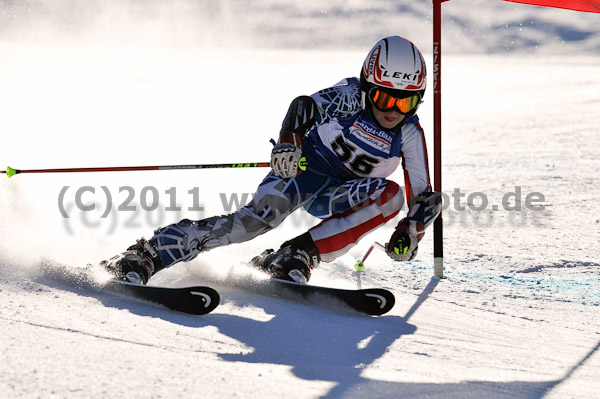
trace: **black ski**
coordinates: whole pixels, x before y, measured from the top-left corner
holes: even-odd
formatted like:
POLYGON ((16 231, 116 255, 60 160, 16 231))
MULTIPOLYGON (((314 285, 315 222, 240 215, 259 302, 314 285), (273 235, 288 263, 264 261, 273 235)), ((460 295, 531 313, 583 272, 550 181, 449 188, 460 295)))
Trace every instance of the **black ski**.
MULTIPOLYGON (((219 305, 220 301, 219 293, 215 289, 204 286, 198 286, 179 288, 171 288, 156 286, 137 285, 118 280, 110 280, 105 283, 98 280, 94 275, 95 269, 91 266, 80 268, 71 267, 51 261, 45 261, 40 265, 44 275, 55 280, 66 282, 82 289, 89 289, 99 292, 114 292, 162 305, 172 310, 195 315, 201 315, 209 313, 219 305)), ((102 273, 106 274, 103 268, 102 273)))
POLYGON ((357 289, 343 289, 302 284, 289 281, 272 278, 269 285, 272 286, 268 293, 274 295, 294 299, 300 299, 308 302, 330 307, 341 303, 353 310, 371 315, 381 315, 386 313, 393 308, 395 301, 393 293, 385 289, 379 288, 357 289))
POLYGON ((172 288, 132 284, 123 281, 115 280, 109 282, 101 288, 101 291, 110 291, 123 294, 162 305, 172 310, 195 315, 201 315, 209 313, 219 305, 220 301, 220 297, 217 291, 212 288, 204 286, 198 286, 179 288, 172 288))

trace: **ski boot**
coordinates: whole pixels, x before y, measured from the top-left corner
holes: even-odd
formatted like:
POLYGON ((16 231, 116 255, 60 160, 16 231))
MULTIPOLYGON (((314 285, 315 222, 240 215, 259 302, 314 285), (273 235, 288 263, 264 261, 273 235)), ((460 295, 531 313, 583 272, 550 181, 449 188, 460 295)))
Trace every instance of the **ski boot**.
POLYGON ((102 261, 101 264, 103 266, 118 279, 135 284, 146 284, 152 275, 163 268, 162 263, 157 253, 150 243, 142 238, 120 255, 114 257, 107 261, 102 261))
POLYGON ((318 250, 308 232, 282 244, 279 250, 268 249, 256 257, 252 259, 250 263, 254 266, 263 270, 275 278, 292 281, 305 284, 309 281, 311 274, 311 270, 319 265, 320 259, 318 250))

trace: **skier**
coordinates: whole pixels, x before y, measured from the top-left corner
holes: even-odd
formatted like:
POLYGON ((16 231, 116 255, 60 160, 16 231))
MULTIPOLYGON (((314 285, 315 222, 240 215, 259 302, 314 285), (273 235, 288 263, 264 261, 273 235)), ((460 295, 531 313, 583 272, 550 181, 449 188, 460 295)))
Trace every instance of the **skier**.
POLYGON ((252 201, 237 212, 196 221, 187 220, 157 229, 150 240, 141 239, 123 253, 101 263, 121 280, 145 285, 153 274, 182 261, 190 261, 201 253, 220 246, 247 241, 276 227, 293 211, 302 208, 323 221, 301 235, 283 243, 277 251, 267 250, 250 262, 276 277, 303 283, 308 282, 312 270, 322 261, 329 262, 346 253, 363 237, 397 216, 405 202, 398 183, 386 179, 401 163, 404 170, 406 198, 409 203, 409 213, 399 222, 386 247, 387 254, 396 261, 411 261, 417 253, 418 243, 441 209, 441 196, 431 190, 424 136, 416 112, 423 98, 426 87, 426 70, 423 56, 413 43, 397 35, 380 40, 369 52, 363 64, 359 78, 348 78, 333 86, 309 96, 301 96, 293 100, 283 121, 279 137, 271 152, 271 171, 258 187, 252 201))

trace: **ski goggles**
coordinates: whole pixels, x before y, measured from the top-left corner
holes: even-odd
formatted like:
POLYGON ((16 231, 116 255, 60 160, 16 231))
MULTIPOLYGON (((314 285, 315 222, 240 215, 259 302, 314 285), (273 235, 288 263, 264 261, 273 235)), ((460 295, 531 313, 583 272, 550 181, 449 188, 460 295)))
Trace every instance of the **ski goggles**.
POLYGON ((421 95, 417 93, 403 98, 398 98, 391 95, 380 89, 374 87, 369 90, 368 95, 371 102, 379 111, 386 112, 396 109, 398 111, 402 114, 407 114, 414 110, 419 104, 421 99, 421 95))

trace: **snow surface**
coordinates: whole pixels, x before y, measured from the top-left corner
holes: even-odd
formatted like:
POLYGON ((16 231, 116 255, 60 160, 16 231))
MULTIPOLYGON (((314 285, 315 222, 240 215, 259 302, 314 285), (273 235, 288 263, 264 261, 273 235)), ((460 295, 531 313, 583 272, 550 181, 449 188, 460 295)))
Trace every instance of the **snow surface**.
MULTIPOLYGON (((21 175, 0 180, 0 398, 177 397, 222 398, 597 398, 600 387, 600 218, 598 214, 600 155, 598 128, 600 116, 600 32, 597 15, 496 2, 456 1, 444 3, 443 116, 444 120, 445 280, 433 278, 432 233, 425 236, 416 261, 400 265, 377 251, 367 260, 361 286, 386 287, 396 294, 396 306, 389 314, 376 318, 302 304, 221 285, 222 304, 208 316, 192 317, 119 296, 88 291, 45 277, 39 267, 44 258, 76 266, 110 257, 153 229, 185 217, 196 219, 230 211, 232 196, 250 195, 267 171, 263 169, 21 175), (160 202, 154 212, 141 210, 152 205, 153 192, 160 202), (86 188, 79 207, 75 202, 77 189, 86 188), (104 219, 109 192, 113 207, 104 219), (118 210, 119 205, 135 206, 135 211, 118 210), (92 204, 97 209, 82 212, 79 208, 92 204)), ((429 2, 351 1, 344 7, 313 1, 207 2, 204 9, 192 2, 63 2, 6 2, 1 4, 0 53, 1 163, 21 169, 265 161, 290 100, 357 74, 364 55, 379 37, 395 32, 407 36, 423 49, 431 69, 431 12, 429 2)), ((243 283, 249 271, 239 262, 306 230, 318 221, 299 211, 277 229, 250 242, 212 251, 157 275, 151 284, 173 286, 205 284, 208 279, 243 283)), ((385 242, 393 230, 390 224, 364 239, 351 253, 316 270, 310 283, 352 288, 358 284, 352 267, 374 241, 385 242)), ((432 152, 432 86, 419 113, 432 152)), ((402 183, 401 171, 391 178, 402 183)))

